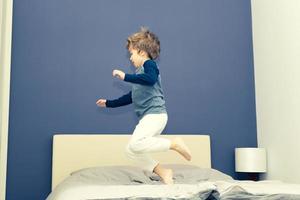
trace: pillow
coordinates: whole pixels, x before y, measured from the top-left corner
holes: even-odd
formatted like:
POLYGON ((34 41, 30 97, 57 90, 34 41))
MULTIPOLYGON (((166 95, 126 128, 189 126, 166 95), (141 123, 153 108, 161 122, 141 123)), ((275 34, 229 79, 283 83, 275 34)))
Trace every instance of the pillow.
MULTIPOLYGON (((71 173, 71 176, 78 181, 87 183, 91 184, 110 185, 125 185, 148 184, 163 184, 160 177, 156 174, 152 172, 146 171, 138 167, 126 165, 120 165, 118 166, 107 166, 87 168, 76 171, 71 173)), ((234 180, 230 176, 223 173, 217 170, 209 168, 202 168, 194 165, 174 164, 163 164, 164 167, 173 169, 173 175, 174 183, 183 184, 195 184, 204 181, 230 180, 234 180)))
POLYGON ((152 181, 149 177, 145 175, 144 171, 140 168, 132 166, 124 165, 121 165, 117 166, 107 166, 87 168, 76 171, 71 173, 72 178, 73 176, 78 181, 83 182, 91 184, 110 185, 127 185, 146 184, 150 184, 153 182, 152 181))

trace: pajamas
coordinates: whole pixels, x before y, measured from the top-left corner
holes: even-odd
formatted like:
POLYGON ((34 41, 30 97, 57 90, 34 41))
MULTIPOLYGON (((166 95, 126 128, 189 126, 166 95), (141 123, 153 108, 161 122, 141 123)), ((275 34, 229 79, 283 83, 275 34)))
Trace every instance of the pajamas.
POLYGON ((147 114, 141 118, 135 129, 131 138, 126 148, 126 155, 132 160, 139 166, 144 169, 152 172, 158 163, 158 161, 153 160, 149 154, 149 153, 158 152, 168 151, 171 145, 171 141, 167 139, 158 137, 164 129, 167 123, 168 117, 166 113, 162 113, 158 114, 147 114))

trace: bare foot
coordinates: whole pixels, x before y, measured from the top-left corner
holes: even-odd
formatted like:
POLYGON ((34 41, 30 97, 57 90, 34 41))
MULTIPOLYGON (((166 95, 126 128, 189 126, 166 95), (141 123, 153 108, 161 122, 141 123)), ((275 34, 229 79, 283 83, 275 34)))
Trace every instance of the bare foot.
POLYGON ((160 176, 165 184, 169 184, 167 185, 173 184, 173 170, 171 169, 164 169, 162 173, 161 172, 160 176))
POLYGON ((189 149, 185 144, 183 140, 181 138, 177 137, 178 138, 174 138, 172 142, 171 149, 175 150, 176 151, 182 155, 186 160, 190 161, 191 159, 191 153, 189 149))
POLYGON ((167 185, 173 184, 173 171, 172 169, 168 169, 164 168, 159 164, 154 168, 154 172, 159 175, 162 180, 165 184, 169 184, 167 185))

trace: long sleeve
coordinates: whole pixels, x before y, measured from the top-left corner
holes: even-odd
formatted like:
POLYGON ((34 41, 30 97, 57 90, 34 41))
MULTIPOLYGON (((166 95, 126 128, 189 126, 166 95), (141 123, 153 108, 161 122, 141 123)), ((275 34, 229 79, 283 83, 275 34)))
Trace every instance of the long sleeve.
POLYGON ((147 85, 151 86, 155 84, 158 78, 159 72, 159 71, 156 64, 153 60, 146 60, 144 64, 144 73, 140 74, 125 74, 125 76, 124 81, 128 82, 135 83, 143 85, 147 85))
POLYGON ((107 100, 106 103, 106 107, 110 107, 112 108, 124 106, 132 103, 132 96, 131 98, 132 93, 131 90, 128 94, 124 95, 121 97, 117 99, 113 100, 107 100))

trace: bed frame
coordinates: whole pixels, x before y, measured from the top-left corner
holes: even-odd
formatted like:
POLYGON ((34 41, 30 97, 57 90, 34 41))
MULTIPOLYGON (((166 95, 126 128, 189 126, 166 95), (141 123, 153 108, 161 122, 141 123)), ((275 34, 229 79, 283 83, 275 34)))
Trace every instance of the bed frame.
MULTIPOLYGON (((99 166, 122 165, 134 165, 125 155, 125 147, 129 140, 131 135, 99 134, 82 134, 78 135, 70 134, 65 135, 61 134, 58 134, 53 136, 52 185, 52 190, 64 179, 72 172, 84 168, 99 166)), ((172 151, 157 153, 153 153, 152 156, 163 164, 191 164, 207 168, 211 167, 210 137, 207 135, 166 135, 162 135, 159 137, 172 138, 175 136, 181 136, 192 152, 192 159, 190 162, 186 160, 176 152, 172 151)))

